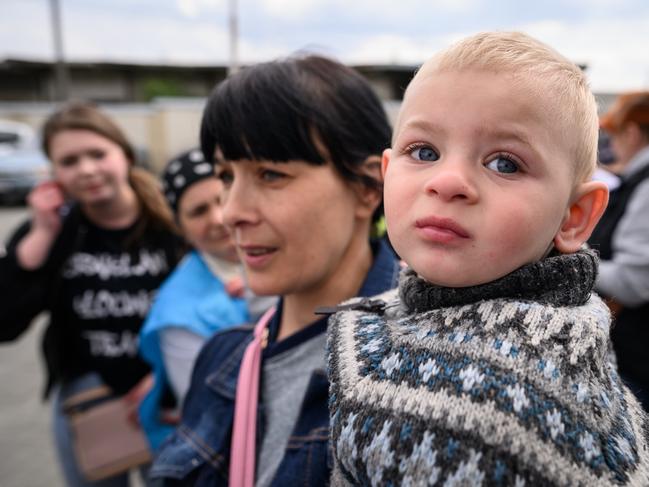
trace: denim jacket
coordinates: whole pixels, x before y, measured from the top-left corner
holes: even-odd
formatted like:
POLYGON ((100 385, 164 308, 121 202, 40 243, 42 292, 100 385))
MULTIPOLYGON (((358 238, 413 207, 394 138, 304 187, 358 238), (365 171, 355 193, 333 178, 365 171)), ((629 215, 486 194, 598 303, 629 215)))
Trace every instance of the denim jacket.
MULTIPOLYGON (((176 431, 162 445, 149 472, 150 485, 161 486, 191 485, 202 486, 227 486, 231 438, 238 373, 244 352, 252 337, 253 324, 232 328, 218 333, 205 345, 196 362, 190 389, 184 404, 181 422, 176 431)), ((317 370, 311 376, 296 423, 285 448, 284 455, 271 486, 312 485, 327 485, 332 467, 332 460, 329 442, 328 382, 325 370, 317 370)), ((384 242, 374 242, 374 261, 357 296, 373 296, 396 286, 400 267, 396 257, 384 242)), ((259 448, 264 432, 264 405, 259 404, 257 418, 257 447, 259 448)), ((309 325, 305 332, 311 335, 326 332, 326 318, 309 325)), ((281 316, 281 301, 275 318, 270 325, 271 341, 281 316)))

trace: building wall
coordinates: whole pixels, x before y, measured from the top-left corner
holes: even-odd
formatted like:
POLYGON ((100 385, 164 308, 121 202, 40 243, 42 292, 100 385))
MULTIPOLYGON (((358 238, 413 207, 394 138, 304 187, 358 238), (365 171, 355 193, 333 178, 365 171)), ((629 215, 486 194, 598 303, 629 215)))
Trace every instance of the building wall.
MULTIPOLYGON (((179 153, 198 144, 198 136, 204 99, 159 99, 147 104, 120 104, 100 105, 116 122, 124 131, 131 142, 135 145, 139 152, 147 154, 149 166, 157 172, 161 171, 168 160, 179 153)), ((0 106, 0 119, 14 120, 26 123, 39 131, 47 116, 55 110, 58 105, 51 103, 2 102, 0 106)))
MULTIPOLYGON (((149 166, 156 172, 160 172, 168 160, 184 150, 198 145, 200 124, 205 98, 159 98, 150 103, 126 104, 106 104, 101 106, 116 121, 139 151, 147 153, 149 166)), ((24 122, 39 130, 47 116, 58 106, 52 103, 0 102, 0 118, 24 122)), ((390 122, 394 124, 400 104, 398 100, 390 100, 383 103, 390 122)), ((613 94, 603 94, 597 96, 601 113, 605 111, 615 98, 613 94)))

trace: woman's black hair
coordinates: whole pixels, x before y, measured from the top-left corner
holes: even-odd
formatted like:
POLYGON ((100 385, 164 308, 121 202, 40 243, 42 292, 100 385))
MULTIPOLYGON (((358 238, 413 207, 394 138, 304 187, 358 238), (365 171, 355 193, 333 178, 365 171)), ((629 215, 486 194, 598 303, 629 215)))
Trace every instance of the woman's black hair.
MULTIPOLYGON (((358 182, 379 190, 382 183, 361 171, 364 161, 371 156, 379 156, 390 145, 391 129, 381 102, 367 81, 353 69, 333 60, 314 54, 257 64, 244 69, 220 83, 210 96, 203 114, 201 129, 201 148, 207 160, 214 160, 215 150, 219 149, 225 160, 266 160, 276 162, 301 161, 320 166, 330 161, 341 176, 351 182, 358 182)), ((382 214, 382 206, 374 215, 377 220, 382 214)))

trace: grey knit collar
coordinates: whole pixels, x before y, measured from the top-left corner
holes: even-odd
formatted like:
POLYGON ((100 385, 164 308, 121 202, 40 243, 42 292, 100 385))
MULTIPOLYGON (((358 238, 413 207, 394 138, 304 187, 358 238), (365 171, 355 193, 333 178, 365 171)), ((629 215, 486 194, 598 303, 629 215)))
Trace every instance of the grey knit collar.
POLYGON ((536 263, 528 264, 497 280, 484 284, 469 287, 453 288, 434 285, 421 278, 411 269, 405 269, 400 276, 399 293, 403 304, 408 312, 421 312, 444 307, 469 304, 482 300, 500 298, 531 300, 558 306, 577 306, 587 302, 594 284, 597 272, 598 260, 597 253, 591 250, 581 250, 577 253, 552 255, 536 263))

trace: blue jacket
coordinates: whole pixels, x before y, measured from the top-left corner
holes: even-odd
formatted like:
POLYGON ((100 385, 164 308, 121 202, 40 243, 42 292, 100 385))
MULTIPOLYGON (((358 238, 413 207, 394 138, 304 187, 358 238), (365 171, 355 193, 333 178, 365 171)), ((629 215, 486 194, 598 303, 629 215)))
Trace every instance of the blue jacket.
POLYGON ((173 427, 160 421, 161 408, 160 404, 167 384, 167 377, 160 346, 159 331, 171 327, 181 328, 207 338, 211 337, 215 332, 225 328, 249 322, 246 303, 244 299, 230 297, 221 281, 214 276, 198 252, 192 250, 161 286, 140 333, 140 354, 151 365, 154 375, 154 386, 141 403, 139 410, 140 422, 146 434, 152 449, 156 450, 167 436, 172 433, 173 427))
MULTIPOLYGON (((252 337, 253 324, 229 329, 219 333, 211 339, 201 352, 194 368, 191 387, 185 401, 181 423, 176 431, 162 446, 149 472, 152 485, 168 486, 181 485, 212 486, 227 486, 231 437, 234 410, 235 390, 241 361, 245 350, 252 337)), ((328 382, 325 370, 318 370, 312 375, 303 400, 300 413, 288 442, 283 459, 272 482, 272 486, 311 485, 326 485, 333 465, 329 441, 328 382)), ((372 245, 376 256, 358 296, 373 296, 396 286, 400 268, 395 256, 383 241, 372 245)), ((326 332, 326 318, 322 318, 302 331, 276 344, 284 349, 292 342, 326 332)), ((264 405, 258 406, 257 443, 259 447, 264 433, 264 405)), ((269 328, 271 341, 276 334, 281 317, 281 301, 269 328)))

